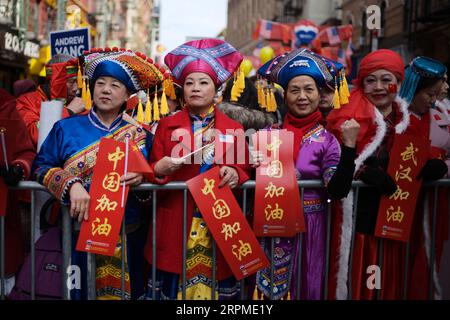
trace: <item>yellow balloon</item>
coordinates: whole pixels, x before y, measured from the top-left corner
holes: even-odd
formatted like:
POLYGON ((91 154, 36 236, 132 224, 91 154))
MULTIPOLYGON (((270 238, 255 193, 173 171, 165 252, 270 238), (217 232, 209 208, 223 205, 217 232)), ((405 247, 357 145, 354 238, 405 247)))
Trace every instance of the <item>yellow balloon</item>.
POLYGON ((247 77, 253 68, 252 62, 248 59, 244 59, 241 64, 240 67, 240 69, 244 74, 247 77))
POLYGON ((270 46, 266 46, 266 47, 261 48, 260 52, 260 56, 261 64, 264 64, 274 58, 274 51, 270 46))

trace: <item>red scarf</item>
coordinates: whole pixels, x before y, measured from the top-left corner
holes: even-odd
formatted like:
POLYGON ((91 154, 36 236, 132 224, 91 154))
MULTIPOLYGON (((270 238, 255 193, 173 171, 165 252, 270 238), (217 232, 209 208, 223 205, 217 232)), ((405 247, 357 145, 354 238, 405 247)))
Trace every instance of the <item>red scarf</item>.
POLYGON ((296 117, 289 112, 286 115, 284 119, 283 128, 288 130, 294 133, 294 154, 293 152, 294 162, 295 162, 300 150, 302 141, 304 135, 309 132, 312 128, 323 120, 322 115, 318 109, 312 113, 305 117, 300 118, 296 117))

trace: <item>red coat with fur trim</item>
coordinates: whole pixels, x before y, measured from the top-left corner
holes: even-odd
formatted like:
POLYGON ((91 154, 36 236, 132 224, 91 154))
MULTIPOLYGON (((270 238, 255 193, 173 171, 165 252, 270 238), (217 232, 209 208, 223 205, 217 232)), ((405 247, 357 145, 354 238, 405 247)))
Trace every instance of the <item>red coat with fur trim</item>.
MULTIPOLYGON (((187 239, 183 239, 183 191, 168 190, 170 191, 158 191, 157 196, 156 241, 156 267, 161 270, 178 274, 182 274, 182 253, 183 243, 187 243, 187 239)), ((172 134, 178 129, 185 129, 191 139, 191 150, 193 150, 193 135, 188 110, 183 110, 169 117, 162 119, 159 123, 155 135, 150 159, 150 163, 153 169, 156 162, 166 156, 171 156, 172 149, 179 144, 179 139, 171 141, 172 134)), ((186 181, 199 175, 200 164, 186 164, 173 174, 155 183, 163 184, 173 181, 186 181)), ((239 123, 229 118, 216 108, 215 113, 215 129, 225 134, 227 129, 244 129, 239 123)), ((231 272, 219 249, 217 255, 217 280, 224 279, 231 276, 231 272)), ((246 159, 244 164, 226 164, 236 169, 239 175, 239 185, 249 179, 250 168, 246 159)), ((187 208, 187 234, 190 230, 194 206, 194 200, 188 191, 187 208)), ((144 253, 148 261, 152 264, 152 231, 150 227, 150 229, 144 253)), ((232 147, 237 155, 237 139, 234 135, 234 143, 222 142, 223 159, 226 159, 226 149, 232 147)), ((245 143, 245 151, 247 156, 247 148, 245 143)))

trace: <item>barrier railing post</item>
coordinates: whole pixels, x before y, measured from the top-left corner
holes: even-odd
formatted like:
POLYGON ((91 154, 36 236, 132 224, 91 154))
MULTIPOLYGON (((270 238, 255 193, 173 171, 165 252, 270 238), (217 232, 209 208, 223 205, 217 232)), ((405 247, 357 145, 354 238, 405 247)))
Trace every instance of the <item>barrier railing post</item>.
POLYGON ((72 238, 71 225, 72 221, 66 206, 62 206, 62 241, 63 241, 62 246, 62 255, 63 253, 62 262, 63 266, 62 271, 62 279, 63 277, 62 286, 62 295, 64 300, 70 300, 71 294, 70 296, 71 289, 70 276, 69 271, 71 263, 71 252, 72 244, 71 246, 72 238))
POLYGON ((125 263, 127 246, 128 246, 126 239, 125 219, 125 215, 122 220, 121 231, 122 238, 121 247, 121 299, 125 301, 125 263))
POLYGON ((186 300, 186 258, 187 252, 186 254, 187 238, 187 195, 188 190, 185 188, 183 191, 183 229, 182 248, 183 252, 182 253, 182 260, 183 264, 182 269, 182 300, 186 300))
POLYGON ((5 220, 4 222, 5 217, 3 216, 1 217, 0 218, 0 289, 1 293, 0 298, 1 300, 5 300, 5 252, 5 247, 6 249, 5 242, 5 220))
POLYGON ((156 298, 156 217, 157 201, 156 197, 157 193, 156 190, 153 190, 152 195, 152 201, 153 205, 152 212, 152 299, 155 300, 156 298))
POLYGON ((96 298, 96 263, 95 259, 96 255, 92 253, 87 253, 87 286, 88 300, 92 301, 97 299, 96 298))
MULTIPOLYGON (((247 190, 245 187, 243 190, 243 199, 242 208, 245 218, 247 215, 247 190)), ((245 288, 245 279, 242 279, 240 282, 240 298, 241 300, 245 300, 245 293, 246 295, 245 288)), ((256 287, 256 283, 255 281, 255 285, 256 287)))
POLYGON ((404 259, 405 269, 403 283, 403 300, 405 300, 407 299, 408 281, 409 261, 409 256, 410 244, 408 241, 405 246, 405 261, 404 259))
MULTIPOLYGON (((384 243, 385 243, 383 238, 379 238, 378 241, 378 260, 377 258, 378 267, 382 270, 381 275, 382 277, 383 273, 383 261, 384 247, 384 243)), ((383 289, 386 289, 384 288, 380 288, 379 290, 378 288, 376 292, 377 300, 380 300, 381 298, 381 294, 383 289)))
POLYGON ((434 278, 435 272, 434 274, 435 262, 435 253, 436 229, 437 211, 438 191, 438 187, 436 186, 433 188, 434 192, 432 221, 431 232, 431 241, 429 250, 430 254, 429 273, 429 287, 428 298, 434 300, 434 278))
POLYGON ((353 202, 352 217, 352 234, 350 246, 349 260, 348 273, 348 282, 347 280, 348 286, 348 295, 347 300, 351 300, 353 295, 352 284, 352 278, 353 260, 354 246, 356 234, 356 224, 357 210, 359 194, 359 187, 356 187, 354 194, 353 202))
POLYGON ((33 189, 31 192, 31 217, 30 221, 31 227, 31 233, 30 240, 31 244, 30 248, 31 270, 31 299, 35 301, 35 288, 36 290, 35 284, 36 286, 35 277, 35 246, 34 242, 35 234, 35 223, 36 219, 35 214, 35 192, 33 189))
MULTIPOLYGON (((300 300, 301 298, 301 294, 302 274, 302 265, 303 245, 303 233, 299 233, 297 236, 298 250, 298 255, 297 276, 297 285, 296 289, 295 300, 300 300)), ((301 187, 301 193, 300 202, 303 208, 304 206, 304 187, 301 187)), ((294 251, 294 253, 296 249, 295 247, 294 251)))
POLYGON ((270 268, 270 288, 269 299, 272 300, 273 300, 274 283, 274 237, 271 237, 270 239, 271 251, 270 249, 271 255, 271 256, 270 263, 271 261, 270 268))
POLYGON ((331 224, 331 200, 327 198, 327 216, 326 235, 326 239, 325 246, 326 244, 325 253, 324 278, 323 296, 322 299, 323 299, 327 300, 328 294, 328 287, 329 265, 330 254, 331 224))
POLYGON ((215 296, 216 288, 216 243, 213 238, 212 241, 212 283, 211 300, 216 300, 216 294, 215 296))

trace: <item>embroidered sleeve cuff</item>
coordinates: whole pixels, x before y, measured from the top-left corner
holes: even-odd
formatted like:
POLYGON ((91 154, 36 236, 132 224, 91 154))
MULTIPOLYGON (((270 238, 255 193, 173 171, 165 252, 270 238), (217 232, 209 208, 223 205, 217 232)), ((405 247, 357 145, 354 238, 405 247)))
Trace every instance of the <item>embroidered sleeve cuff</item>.
POLYGON ((325 170, 322 176, 323 177, 323 181, 326 188, 328 186, 329 182, 335 173, 337 168, 338 167, 333 166, 326 169, 325 170))
POLYGON ((72 184, 76 182, 82 182, 82 180, 65 170, 61 168, 53 168, 48 170, 44 177, 43 181, 43 185, 47 187, 50 192, 58 199, 59 199, 65 204, 65 200, 66 194, 72 184))

